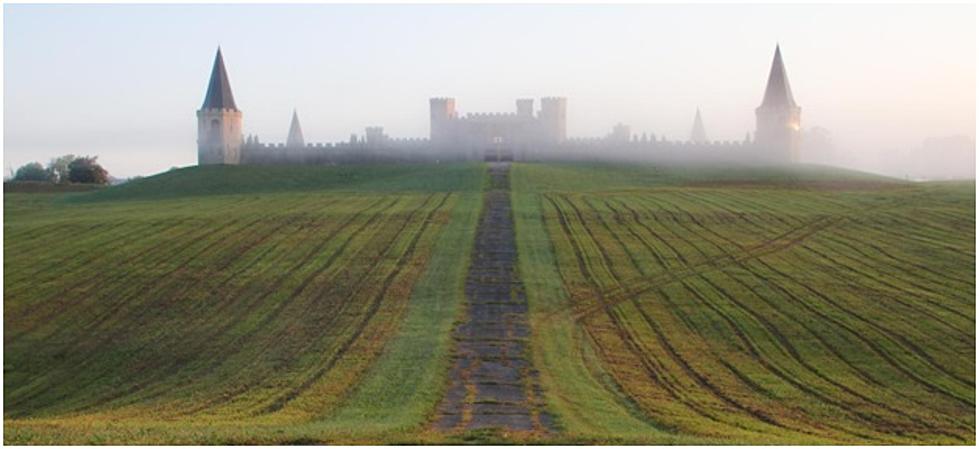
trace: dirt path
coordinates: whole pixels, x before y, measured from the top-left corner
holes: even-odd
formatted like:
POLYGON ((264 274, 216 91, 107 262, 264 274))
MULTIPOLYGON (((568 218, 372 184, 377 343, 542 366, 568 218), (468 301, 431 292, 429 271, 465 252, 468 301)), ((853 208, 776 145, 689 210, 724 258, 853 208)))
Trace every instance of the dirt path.
POLYGON ((550 417, 542 412, 537 376, 530 363, 527 345, 530 334, 526 319, 527 303, 523 285, 519 278, 514 227, 509 194, 509 163, 498 163, 490 165, 491 187, 484 195, 483 211, 479 222, 471 263, 465 285, 467 312, 465 319, 454 331, 456 345, 448 390, 439 407, 434 427, 443 431, 488 428, 498 428, 508 431, 545 431, 552 426, 550 417))

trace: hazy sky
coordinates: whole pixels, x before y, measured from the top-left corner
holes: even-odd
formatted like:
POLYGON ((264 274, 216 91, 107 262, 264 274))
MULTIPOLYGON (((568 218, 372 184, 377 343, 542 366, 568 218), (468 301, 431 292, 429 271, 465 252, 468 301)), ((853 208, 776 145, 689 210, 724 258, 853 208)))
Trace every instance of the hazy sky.
POLYGON ((381 125, 395 137, 428 137, 428 97, 453 95, 461 112, 510 112, 517 97, 567 96, 569 136, 604 136, 617 121, 673 139, 687 139, 696 107, 700 106, 710 139, 741 139, 754 128, 754 109, 760 102, 776 41, 780 43, 795 97, 802 108, 802 126, 829 128, 838 147, 874 159, 885 149, 918 145, 925 137, 961 134, 976 138, 976 14, 974 5, 619 5, 280 5, 8 5, 4 6, 4 164, 9 167, 66 153, 97 154, 112 175, 151 174, 173 166, 196 164, 196 109, 201 106, 216 47, 221 44, 238 106, 244 113, 244 130, 272 142, 285 141, 292 109, 298 108, 307 142, 346 140, 366 126, 381 125))

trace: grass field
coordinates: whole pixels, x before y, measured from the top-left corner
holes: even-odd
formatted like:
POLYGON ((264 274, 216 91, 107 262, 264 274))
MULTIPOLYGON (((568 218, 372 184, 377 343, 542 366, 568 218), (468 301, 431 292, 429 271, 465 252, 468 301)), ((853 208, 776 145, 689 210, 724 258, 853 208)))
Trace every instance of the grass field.
MULTIPOLYGON (((235 442, 300 441, 310 438, 358 438, 357 430, 376 434, 422 423, 441 394, 450 326, 455 317, 483 180, 483 166, 443 167, 319 169, 319 179, 362 177, 369 180, 355 187, 311 182, 261 191, 261 180, 250 186, 248 194, 219 194, 224 186, 243 183, 232 178, 223 186, 212 183, 213 170, 186 170, 88 196, 5 195, 5 232, 4 437, 6 442, 235 442), (185 189, 162 196, 156 186, 173 184, 185 189), (369 426, 346 426, 363 416, 375 416, 369 426), (405 385, 386 382, 392 378, 413 381, 405 385)), ((245 177, 252 168, 232 167, 234 176, 245 177)))
POLYGON ((973 182, 911 184, 853 172, 811 167, 774 169, 515 164, 510 177, 520 272, 530 307, 530 347, 547 408, 558 426, 553 434, 439 434, 429 425, 446 386, 453 325, 464 312, 461 293, 482 202, 484 165, 333 167, 196 167, 90 193, 4 193, 4 442, 15 444, 76 443, 539 442, 701 443, 975 443, 975 186, 973 182))
POLYGON ((701 438, 724 443, 975 443, 975 183, 910 185, 856 174, 803 169, 789 175, 759 176, 748 171, 678 170, 632 182, 640 170, 609 167, 518 165, 513 176, 524 277, 536 285, 528 290, 538 331, 536 348, 554 413, 565 419, 568 432, 586 440, 616 437, 651 442, 701 438))

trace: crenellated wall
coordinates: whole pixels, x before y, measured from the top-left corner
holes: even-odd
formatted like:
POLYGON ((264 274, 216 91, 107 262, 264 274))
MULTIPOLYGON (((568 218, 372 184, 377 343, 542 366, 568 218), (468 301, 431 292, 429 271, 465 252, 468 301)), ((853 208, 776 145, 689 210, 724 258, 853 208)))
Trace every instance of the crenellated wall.
POLYGON ((261 143, 257 136, 241 137, 242 113, 235 107, 219 49, 215 62, 204 108, 198 111, 199 164, 331 164, 353 162, 392 161, 513 160, 610 160, 737 161, 753 163, 783 163, 797 160, 800 143, 801 109, 794 100, 777 46, 763 102, 756 110, 755 141, 746 136, 744 141, 708 141, 698 107, 691 141, 670 141, 651 134, 633 135, 629 126, 618 123, 607 136, 599 138, 567 138, 567 99, 562 97, 544 97, 540 99, 540 109, 535 112, 533 99, 522 98, 515 101, 515 112, 458 114, 455 98, 443 97, 430 98, 430 134, 428 139, 397 139, 389 137, 380 126, 367 127, 363 135, 352 134, 348 142, 305 144, 298 119, 298 114, 294 111, 287 144, 261 143))

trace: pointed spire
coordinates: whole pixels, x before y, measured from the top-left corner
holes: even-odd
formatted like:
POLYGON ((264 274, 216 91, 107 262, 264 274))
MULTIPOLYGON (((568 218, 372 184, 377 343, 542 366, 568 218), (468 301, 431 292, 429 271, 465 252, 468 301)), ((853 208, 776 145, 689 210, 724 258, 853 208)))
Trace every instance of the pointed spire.
POLYGON ((781 54, 779 45, 777 44, 763 101, 761 106, 776 107, 797 107, 793 97, 781 54))
POLYGON ((690 141, 694 143, 703 143, 707 142, 707 138, 701 115, 699 108, 697 108, 693 126, 691 133, 690 141))
POLYGON ((202 109, 228 109, 237 110, 224 64, 223 58, 220 47, 218 47, 207 91, 202 109))
POLYGON ((305 145, 304 139, 298 117, 297 111, 294 109, 286 145, 287 147, 294 148, 304 147, 305 145))

